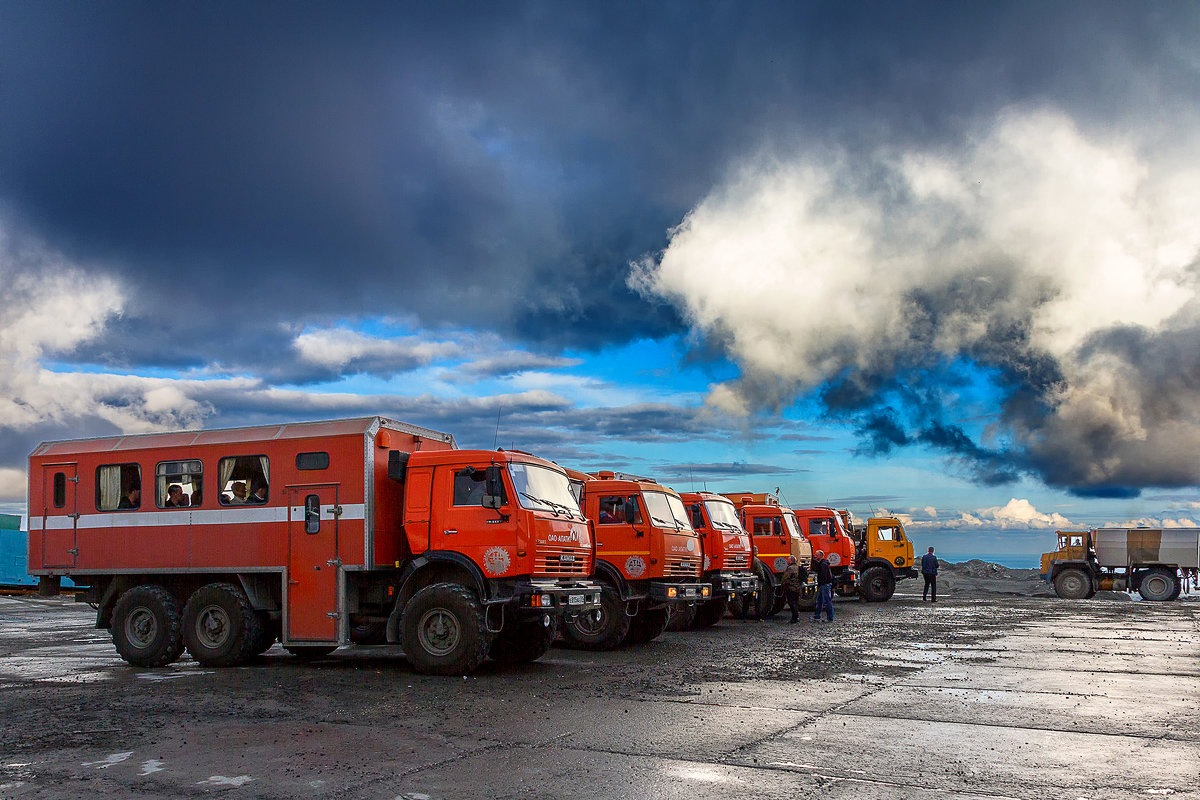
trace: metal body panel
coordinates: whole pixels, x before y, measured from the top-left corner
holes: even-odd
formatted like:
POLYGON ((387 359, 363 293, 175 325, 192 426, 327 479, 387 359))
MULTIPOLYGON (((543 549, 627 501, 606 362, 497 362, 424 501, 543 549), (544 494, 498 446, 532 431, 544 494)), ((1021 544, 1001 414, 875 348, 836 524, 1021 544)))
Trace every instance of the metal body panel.
POLYGON ((1093 539, 1097 562, 1101 567, 1114 568, 1130 565, 1157 564, 1189 569, 1200 569, 1200 528, 1153 529, 1102 528, 1094 530, 1093 539))

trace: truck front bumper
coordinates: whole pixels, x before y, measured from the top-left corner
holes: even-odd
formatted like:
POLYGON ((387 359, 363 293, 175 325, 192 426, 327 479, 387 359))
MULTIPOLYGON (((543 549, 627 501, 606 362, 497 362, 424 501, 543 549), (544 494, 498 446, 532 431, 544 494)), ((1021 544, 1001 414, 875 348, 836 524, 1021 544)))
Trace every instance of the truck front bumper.
POLYGON ((649 586, 650 598, 655 601, 670 604, 685 604, 706 601, 712 597, 713 588, 711 584, 695 582, 672 582, 652 581, 649 586))
POLYGON ((540 581, 536 579, 516 586, 514 594, 519 600, 520 610, 539 613, 564 616, 574 616, 579 613, 594 611, 600 609, 601 586, 593 581, 540 581))
POLYGON ((740 594, 745 594, 757 592, 759 588, 759 579, 751 572, 718 572, 711 577, 714 594, 721 593, 730 596, 740 594))

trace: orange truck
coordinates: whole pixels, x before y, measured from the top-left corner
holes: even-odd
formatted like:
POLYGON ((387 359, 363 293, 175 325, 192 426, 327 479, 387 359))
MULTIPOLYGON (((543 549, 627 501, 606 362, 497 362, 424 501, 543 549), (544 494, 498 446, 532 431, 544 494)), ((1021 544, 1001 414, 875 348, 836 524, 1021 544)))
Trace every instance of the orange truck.
MULTIPOLYGON (((787 556, 795 556, 800 566, 807 574, 805 588, 801 598, 802 607, 808 609, 814 608, 816 591, 815 575, 810 570, 813 550, 809 542, 801 533, 792 510, 782 506, 774 494, 741 492, 721 495, 733 503, 743 528, 750 533, 755 552, 753 569, 760 583, 757 601, 759 617, 766 618, 780 611, 785 603, 781 583, 783 572, 787 569, 787 556)), ((741 609, 735 604, 731 609, 735 614, 741 609)))
POLYGON ((752 570, 753 548, 749 535, 741 525, 734 505, 726 498, 718 494, 707 492, 686 492, 679 495, 690 515, 693 529, 700 535, 703 558, 703 579, 711 584, 712 596, 707 602, 696 606, 694 612, 686 615, 690 627, 703 628, 712 626, 724 616, 731 599, 736 598, 742 603, 753 602, 759 587, 759 581, 752 570))
POLYGON ((701 539, 691 526, 687 509, 677 493, 649 478, 606 471, 590 474, 569 470, 574 490, 587 517, 595 528, 596 567, 594 577, 602 588, 599 615, 578 615, 564 622, 562 636, 570 646, 592 650, 611 650, 624 643, 635 644, 651 641, 665 631, 671 611, 711 600, 713 587, 702 578, 703 558, 701 539))
POLYGON ((51 591, 64 576, 90 588, 76 597, 97 607, 97 627, 110 630, 117 652, 131 665, 157 667, 173 663, 185 649, 202 665, 231 667, 265 651, 277 640, 295 656, 322 656, 345 644, 399 643, 415 670, 435 674, 468 674, 487 657, 509 664, 536 660, 550 647, 557 620, 596 616, 600 608, 600 586, 591 580, 594 563, 593 530, 574 500, 565 471, 548 461, 517 451, 459 450, 451 435, 380 417, 44 442, 30 455, 28 569, 51 591))
POLYGON ((823 551, 829 563, 834 580, 834 591, 843 596, 855 594, 859 589, 859 574, 855 567, 855 539, 844 529, 842 516, 832 508, 823 507, 793 509, 800 531, 808 540, 814 552, 823 551))

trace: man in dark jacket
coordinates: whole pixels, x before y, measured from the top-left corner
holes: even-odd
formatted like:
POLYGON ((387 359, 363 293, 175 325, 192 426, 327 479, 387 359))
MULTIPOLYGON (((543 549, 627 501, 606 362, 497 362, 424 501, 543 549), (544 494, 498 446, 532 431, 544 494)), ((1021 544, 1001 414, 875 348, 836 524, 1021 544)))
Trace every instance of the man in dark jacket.
POLYGON ((814 553, 813 567, 817 574, 817 583, 818 583, 816 604, 813 617, 813 621, 819 621, 821 610, 825 609, 827 616, 827 621, 832 622, 834 617, 832 598, 833 577, 829 562, 826 558, 824 551, 819 550, 814 553))
POLYGON ((927 596, 931 594, 931 601, 936 603, 936 578, 938 571, 939 564, 937 558, 934 554, 934 548, 929 546, 927 554, 921 558, 921 565, 924 582, 923 600, 927 599, 927 596))
POLYGON ((790 623, 796 623, 799 618, 799 606, 801 593, 804 585, 804 575, 802 569, 799 565, 795 556, 789 556, 787 560, 788 565, 782 576, 781 583, 785 599, 791 611, 790 623))

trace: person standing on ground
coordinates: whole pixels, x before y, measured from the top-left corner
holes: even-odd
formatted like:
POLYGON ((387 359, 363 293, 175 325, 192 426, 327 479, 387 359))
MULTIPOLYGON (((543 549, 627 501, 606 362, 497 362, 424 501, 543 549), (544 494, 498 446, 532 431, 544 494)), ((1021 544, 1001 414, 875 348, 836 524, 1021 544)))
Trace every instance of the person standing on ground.
POLYGON ((931 594, 931 601, 936 603, 936 578, 939 566, 938 560, 934 553, 934 548, 929 546, 927 554, 921 558, 921 566, 924 579, 923 601, 931 594))
POLYGON ((795 556, 789 556, 787 560, 788 565, 781 579, 784 597, 791 611, 790 623, 796 623, 799 618, 799 608, 800 596, 804 583, 804 577, 795 556))
POLYGON ((818 585, 816 603, 814 611, 813 621, 820 621, 821 609, 825 609, 828 622, 832 622, 834 617, 832 598, 833 578, 832 572, 824 551, 818 550, 814 555, 813 567, 817 573, 817 581, 818 585))

